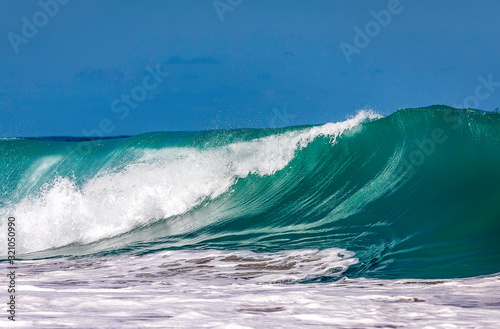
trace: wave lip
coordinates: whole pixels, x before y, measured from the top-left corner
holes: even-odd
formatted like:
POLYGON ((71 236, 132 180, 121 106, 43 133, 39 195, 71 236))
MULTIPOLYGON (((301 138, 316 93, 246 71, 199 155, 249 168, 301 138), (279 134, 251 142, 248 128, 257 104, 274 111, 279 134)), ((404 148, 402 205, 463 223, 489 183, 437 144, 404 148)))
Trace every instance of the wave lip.
POLYGON ((351 129, 363 121, 377 117, 374 113, 363 112, 344 122, 288 131, 246 141, 239 141, 219 147, 200 148, 196 147, 170 147, 158 148, 130 147, 125 149, 113 148, 103 155, 101 161, 95 160, 95 155, 80 159, 61 152, 67 152, 67 148, 51 149, 35 158, 29 166, 18 174, 22 178, 15 188, 18 199, 2 209, 1 214, 11 214, 18 219, 21 253, 28 253, 78 243, 86 244, 125 233, 135 228, 163 219, 181 215, 208 201, 213 200, 230 190, 237 180, 252 175, 272 175, 286 166, 294 157, 298 150, 305 147, 318 136, 328 136, 333 140, 347 129, 351 129), (128 161, 109 166, 109 161, 125 154, 128 161), (81 169, 72 170, 75 162, 84 162, 81 169), (89 166, 94 173, 89 175, 89 166), (57 174, 66 170, 66 175, 57 174))

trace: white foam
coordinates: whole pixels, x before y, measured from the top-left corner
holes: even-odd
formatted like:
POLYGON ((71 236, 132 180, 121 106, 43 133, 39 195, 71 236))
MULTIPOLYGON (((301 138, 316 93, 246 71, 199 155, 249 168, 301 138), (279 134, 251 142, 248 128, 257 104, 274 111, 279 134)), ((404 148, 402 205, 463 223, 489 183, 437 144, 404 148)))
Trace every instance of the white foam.
MULTIPOLYGON (((146 149, 136 150, 137 160, 117 172, 103 171, 80 187, 70 178, 59 178, 47 184, 34 196, 26 196, 17 204, 8 209, 0 209, 0 214, 7 214, 16 218, 18 242, 18 252, 23 253, 43 250, 76 242, 81 243, 88 243, 127 232, 133 228, 160 219, 182 214, 199 205, 204 201, 216 198, 230 189, 237 179, 246 177, 250 174, 263 175, 270 175, 284 168, 293 158, 297 150, 304 147, 318 136, 330 136, 334 143, 335 138, 347 129, 352 129, 365 120, 379 117, 372 112, 361 112, 354 117, 343 122, 327 124, 244 142, 236 142, 228 145, 206 149, 184 148, 146 149)), ((30 177, 20 180, 19 191, 27 185, 32 186, 62 159, 52 156, 43 158, 36 163, 35 168, 30 168, 30 177)), ((4 244, 6 235, 0 237, 0 243, 4 244)))
POLYGON ((15 325, 23 328, 98 327, 105 323, 108 327, 131 328, 145 327, 160 328, 316 328, 320 327, 349 328, 356 327, 391 328, 497 328, 500 321, 499 276, 443 280, 409 280, 347 279, 326 283, 297 283, 292 280, 332 274, 332 269, 345 268, 356 261, 350 252, 337 249, 320 250, 301 250, 259 254, 246 251, 167 251, 138 257, 125 255, 105 258, 57 259, 18 262, 18 281, 17 316, 15 325))

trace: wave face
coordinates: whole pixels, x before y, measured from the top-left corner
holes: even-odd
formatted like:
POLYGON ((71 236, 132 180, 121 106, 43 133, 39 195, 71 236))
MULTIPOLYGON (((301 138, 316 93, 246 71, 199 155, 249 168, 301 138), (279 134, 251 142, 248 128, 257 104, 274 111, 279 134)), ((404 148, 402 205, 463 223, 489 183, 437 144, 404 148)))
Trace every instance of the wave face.
POLYGON ((16 217, 18 248, 25 258, 43 258, 57 256, 104 255, 125 253, 144 254, 160 250, 189 249, 246 250, 252 252, 277 252, 286 250, 339 248, 353 252, 358 261, 349 267, 345 275, 385 278, 446 278, 485 275, 500 272, 500 115, 472 110, 459 110, 444 106, 400 110, 385 118, 365 111, 344 122, 277 129, 248 129, 183 133, 152 133, 126 138, 91 141, 6 139, 0 140, 1 195, 0 212, 3 233, 0 242, 6 246, 6 223, 8 215, 16 217))

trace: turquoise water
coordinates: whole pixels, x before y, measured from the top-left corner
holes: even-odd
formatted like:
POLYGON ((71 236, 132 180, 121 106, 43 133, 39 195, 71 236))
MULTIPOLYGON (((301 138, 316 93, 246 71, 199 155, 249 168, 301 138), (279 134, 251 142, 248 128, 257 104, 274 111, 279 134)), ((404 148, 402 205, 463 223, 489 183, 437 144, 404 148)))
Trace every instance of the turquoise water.
MULTIPOLYGON (((144 255, 163 250, 242 250, 258 253, 270 253, 289 250, 338 248, 354 252, 358 261, 342 273, 347 277, 395 278, 450 278, 479 276, 500 272, 500 115, 473 110, 459 110, 444 106, 433 106, 426 108, 400 110, 386 117, 364 112, 342 123, 274 129, 246 129, 197 132, 158 132, 123 138, 92 141, 58 138, 0 140, 1 195, 0 214, 4 225, 7 216, 15 216, 18 229, 18 247, 24 260, 64 256, 100 257, 125 254, 144 255)), ((307 282, 331 280, 335 276, 320 275, 308 278, 307 282)))

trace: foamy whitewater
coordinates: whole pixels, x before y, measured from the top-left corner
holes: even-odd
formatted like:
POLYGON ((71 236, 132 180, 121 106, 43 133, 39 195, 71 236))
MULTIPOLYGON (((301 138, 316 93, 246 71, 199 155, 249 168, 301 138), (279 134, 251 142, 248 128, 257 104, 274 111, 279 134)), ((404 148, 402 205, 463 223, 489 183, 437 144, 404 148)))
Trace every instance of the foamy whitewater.
POLYGON ((389 280, 358 278, 352 279, 341 276, 347 266, 356 262, 351 253, 338 249, 300 250, 287 252, 258 254, 242 251, 166 251, 140 257, 122 256, 72 260, 66 258, 22 262, 20 271, 24 275, 20 278, 19 319, 14 325, 1 321, 3 327, 56 328, 140 328, 144 327, 171 328, 313 328, 321 327, 354 328, 497 328, 500 320, 500 276, 447 280, 425 280, 411 279, 389 280), (325 274, 343 278, 335 282, 321 283, 298 283, 307 278, 325 274))
MULTIPOLYGON (((0 326, 34 328, 145 328, 319 328, 497 328, 500 321, 500 126, 499 114, 434 106, 430 108, 401 110, 387 117, 364 111, 344 122, 276 129, 248 129, 183 133, 154 133, 124 138, 90 141, 72 138, 0 139, 1 196, 0 203, 0 245, 7 246, 7 218, 14 217, 16 230, 16 322, 7 320, 6 306, 0 326)), ((2 248, 2 275, 7 275, 6 248, 2 248)))

